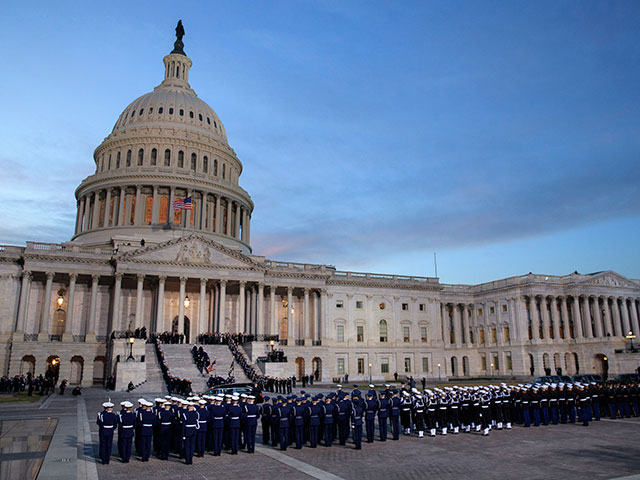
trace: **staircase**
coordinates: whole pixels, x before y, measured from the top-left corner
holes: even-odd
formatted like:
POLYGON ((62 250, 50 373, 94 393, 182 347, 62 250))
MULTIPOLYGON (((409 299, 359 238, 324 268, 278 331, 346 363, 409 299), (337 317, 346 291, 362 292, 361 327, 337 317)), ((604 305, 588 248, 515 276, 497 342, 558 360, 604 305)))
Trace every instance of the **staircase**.
MULTIPOLYGON (((192 345, 184 344, 180 345, 168 344, 164 344, 160 346, 164 353, 165 359, 171 375, 183 378, 189 378, 192 382, 192 392, 199 393, 207 389, 206 383, 210 374, 201 375, 194 362, 191 352, 192 345)), ((211 360, 216 359, 216 370, 210 373, 212 375, 218 375, 226 378, 232 361, 233 357, 227 345, 203 345, 204 350, 207 352, 211 360)), ((236 383, 251 382, 244 374, 240 366, 234 360, 234 375, 236 383)))
POLYGON ((167 390, 157 358, 154 344, 145 344, 146 381, 143 382, 135 387, 135 392, 146 393, 161 393, 166 394, 167 390))

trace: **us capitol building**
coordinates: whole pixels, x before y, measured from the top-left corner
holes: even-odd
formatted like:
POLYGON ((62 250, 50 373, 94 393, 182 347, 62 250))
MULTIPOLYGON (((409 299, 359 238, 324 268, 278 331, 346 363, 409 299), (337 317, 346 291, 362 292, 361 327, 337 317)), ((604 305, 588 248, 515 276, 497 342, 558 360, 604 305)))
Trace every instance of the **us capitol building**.
POLYGON ((188 80, 192 61, 185 55, 180 34, 172 52, 164 57, 164 79, 155 89, 128 104, 94 154, 95 171, 76 188, 77 214, 72 240, 58 244, 27 242, 25 246, 0 246, 0 374, 43 373, 49 368, 59 368, 60 377, 84 385, 99 383, 115 371, 116 353, 127 346, 117 344, 118 333, 144 327, 150 332, 178 331, 193 343, 202 332, 248 332, 257 339, 244 347, 254 361, 271 347, 264 339, 275 335, 289 360, 283 367, 296 376, 317 371, 324 382, 349 374, 350 379, 392 379, 395 372, 420 378, 527 376, 561 368, 564 374, 585 373, 613 374, 636 371, 640 354, 631 352, 632 335, 639 332, 640 279, 628 279, 612 271, 560 276, 529 274, 476 285, 442 285, 437 278, 341 271, 332 266, 275 261, 252 253, 250 227, 254 203, 239 182, 243 166, 228 142, 224 125, 213 109, 196 95, 188 80), (173 202, 193 197, 193 210, 173 210, 173 202))

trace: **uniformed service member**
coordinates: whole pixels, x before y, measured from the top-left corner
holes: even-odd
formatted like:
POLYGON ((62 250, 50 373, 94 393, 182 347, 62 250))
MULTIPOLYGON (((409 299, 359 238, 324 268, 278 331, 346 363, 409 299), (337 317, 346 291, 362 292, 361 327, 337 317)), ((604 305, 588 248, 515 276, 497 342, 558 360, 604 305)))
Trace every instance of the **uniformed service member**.
POLYGON ((99 443, 100 457, 103 465, 109 464, 112 448, 113 437, 115 429, 117 425, 118 419, 117 415, 112 410, 114 405, 110 400, 102 404, 104 410, 98 414, 96 422, 99 428, 99 443))

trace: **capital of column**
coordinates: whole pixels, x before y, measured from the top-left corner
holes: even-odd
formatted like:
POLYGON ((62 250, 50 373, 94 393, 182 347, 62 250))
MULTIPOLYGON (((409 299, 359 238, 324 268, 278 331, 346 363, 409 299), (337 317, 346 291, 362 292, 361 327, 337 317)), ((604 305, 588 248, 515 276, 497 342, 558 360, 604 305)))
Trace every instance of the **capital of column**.
POLYGON ((137 280, 139 281, 143 281, 145 276, 144 274, 137 274, 137 280))
POLYGON ((258 282, 258 287, 260 288, 264 288, 265 285, 264 282, 258 282))
POLYGON ((23 279, 24 278, 25 278, 30 281, 31 280, 32 280, 33 275, 31 271, 27 270, 26 270, 22 272, 23 279))
POLYGON ((200 280, 200 284, 201 286, 205 286, 205 288, 208 282, 208 279, 206 278, 201 278, 200 280))
POLYGON ((245 281, 240 281, 239 283, 241 287, 244 287, 242 288, 246 287, 247 282, 245 281))
POLYGON ((115 273, 114 276, 117 281, 121 281, 123 277, 123 273, 117 272, 119 273, 115 273))
MULTIPOLYGON (((303 292, 304 292, 305 295, 308 295, 310 292, 310 288, 304 288, 303 292)), ((348 294, 352 296, 354 295, 352 294, 348 294)))
POLYGON ((182 276, 180 278, 180 283, 181 285, 185 285, 188 279, 188 277, 182 276))
POLYGON ((288 295, 292 294, 293 290, 293 288, 291 287, 287 287, 287 293, 288 295))
POLYGON ((55 274, 56 273, 52 272, 48 271, 47 273, 46 271, 46 275, 47 281, 52 280, 55 274))
POLYGON ((69 274, 69 278, 70 282, 75 282, 77 280, 78 274, 74 272, 70 273, 69 274))
POLYGON ((226 279, 221 279, 220 281, 220 285, 226 287, 226 286, 228 282, 228 280, 226 279))
POLYGON ((163 275, 162 275, 158 277, 158 280, 160 284, 164 284, 166 282, 167 276, 163 275))
POLYGON ((95 283, 99 282, 100 276, 101 275, 96 274, 92 274, 91 279, 92 277, 92 282, 95 283))

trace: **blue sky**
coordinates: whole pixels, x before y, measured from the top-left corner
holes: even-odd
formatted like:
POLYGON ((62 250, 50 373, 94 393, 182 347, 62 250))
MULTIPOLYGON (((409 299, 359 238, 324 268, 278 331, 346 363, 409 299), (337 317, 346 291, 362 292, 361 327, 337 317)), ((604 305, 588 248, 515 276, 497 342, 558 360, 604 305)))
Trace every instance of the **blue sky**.
POLYGON ((557 275, 610 269, 640 279, 640 3, 633 1, 555 1, 544 2, 504 1, 391 2, 286 1, 146 2, 34 2, 3 5, 0 34, 4 46, 0 93, 0 165, 2 169, 0 244, 23 244, 28 240, 59 242, 71 239, 75 215, 74 188, 93 171, 92 152, 109 132, 123 108, 162 81, 162 57, 173 48, 175 22, 181 17, 185 27, 185 51, 194 62, 190 77, 192 88, 217 112, 245 169, 239 181, 255 201, 251 232, 254 253, 278 260, 333 264, 337 269, 433 276, 433 252, 438 252, 438 274, 445 283, 476 283, 531 272, 557 275))

